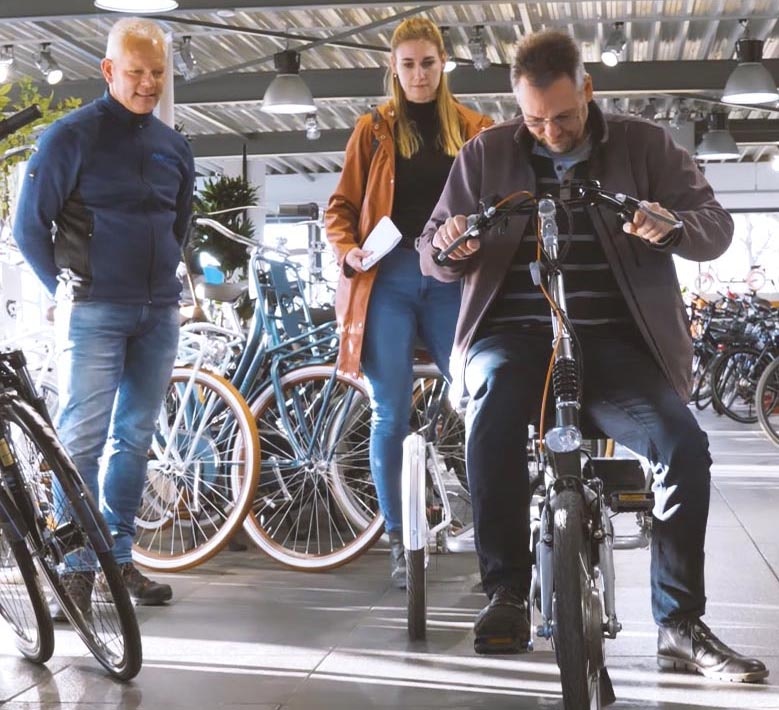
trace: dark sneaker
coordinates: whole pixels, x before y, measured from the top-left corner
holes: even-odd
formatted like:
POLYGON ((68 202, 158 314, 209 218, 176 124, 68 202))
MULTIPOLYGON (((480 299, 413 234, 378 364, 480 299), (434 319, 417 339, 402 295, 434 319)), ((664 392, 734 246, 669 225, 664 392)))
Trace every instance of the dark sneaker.
POLYGON ((745 657, 730 648, 718 639, 704 623, 698 619, 682 621, 675 625, 658 627, 658 665, 662 668, 699 673, 709 678, 733 682, 755 682, 766 678, 769 672, 764 664, 757 659, 745 657))
POLYGON ((406 578, 407 571, 404 546, 402 532, 395 531, 388 533, 390 545, 390 574, 392 586, 397 589, 405 589, 407 581, 406 578))
MULTIPOLYGON (((91 600, 95 579, 95 573, 88 571, 83 572, 74 572, 61 575, 60 580, 65 591, 85 617, 89 617, 92 611, 91 600)), ((56 597, 49 602, 49 610, 53 621, 67 621, 68 619, 59 600, 56 597)))
POLYGON ((156 582, 146 577, 131 562, 118 565, 130 596, 135 604, 152 606, 161 605, 171 600, 172 592, 170 585, 156 582))
POLYGON ((530 639, 530 624, 527 603, 524 599, 512 590, 501 586, 493 594, 488 605, 479 613, 474 624, 474 649, 477 654, 513 654, 526 652, 530 639))

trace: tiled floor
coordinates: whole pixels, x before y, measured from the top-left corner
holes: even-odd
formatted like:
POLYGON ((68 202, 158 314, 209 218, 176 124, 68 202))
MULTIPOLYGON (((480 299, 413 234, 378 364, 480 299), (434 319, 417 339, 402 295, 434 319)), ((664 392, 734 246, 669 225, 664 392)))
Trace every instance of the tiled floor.
MULTIPOLYGON (((482 594, 470 592, 476 580, 473 554, 438 556, 433 559, 429 587, 429 631, 426 643, 409 643, 405 629, 405 595, 388 587, 386 550, 377 549, 338 571, 310 575, 283 569, 256 551, 225 553, 194 571, 166 577, 174 585, 175 601, 166 608, 138 608, 144 642, 144 667, 134 682, 122 684, 111 681, 68 628, 58 626, 55 656, 45 667, 35 667, 21 660, 4 630, 0 634, 0 703, 4 710, 43 708, 140 708, 153 710, 270 709, 298 710, 386 708, 509 709, 561 708, 558 677, 552 650, 542 642, 531 655, 508 657, 478 657, 472 651, 471 619, 484 602, 482 594)), ((714 683, 695 676, 659 672, 654 659, 655 631, 649 607, 647 550, 617 551, 618 611, 625 630, 606 646, 608 664, 618 699, 614 709, 779 708, 779 452, 757 430, 706 414, 700 419, 710 433, 715 464, 707 549, 708 622, 727 642, 766 661, 772 674, 766 683, 751 686, 714 683)))

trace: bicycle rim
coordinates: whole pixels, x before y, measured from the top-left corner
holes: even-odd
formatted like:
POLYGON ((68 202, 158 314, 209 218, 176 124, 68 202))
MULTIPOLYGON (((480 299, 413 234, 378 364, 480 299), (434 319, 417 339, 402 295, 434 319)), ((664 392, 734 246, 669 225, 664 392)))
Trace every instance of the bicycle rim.
POLYGON ((725 352, 713 366, 711 378, 713 401, 716 410, 741 423, 754 423, 758 420, 755 399, 756 386, 759 377, 768 361, 758 350, 750 347, 737 347, 725 352))
POLYGON ((102 518, 92 497, 70 459, 48 425, 33 408, 23 401, 17 401, 6 412, 8 425, 11 431, 10 441, 33 505, 37 535, 28 537, 28 546, 32 545, 31 553, 66 615, 83 641, 98 661, 114 676, 127 681, 137 675, 142 663, 141 639, 133 607, 112 553, 101 551, 103 544, 97 521, 102 518), (68 583, 69 575, 87 571, 95 572, 95 581, 89 610, 80 609, 68 583))
POLYGON ((589 535, 582 496, 574 490, 561 490, 554 499, 553 563, 554 585, 553 602, 555 651, 560 672, 564 706, 568 710, 575 710, 600 708, 600 693, 599 676, 603 663, 602 611, 599 594, 594 579, 589 548, 589 535))
POLYGON ((272 386, 263 390, 250 404, 259 432, 261 456, 261 473, 252 508, 244 522, 244 528, 253 542, 275 559, 292 568, 311 571, 331 569, 354 559, 377 540, 383 529, 383 519, 379 513, 368 457, 370 423, 367 392, 359 381, 340 374, 335 376, 328 396, 333 370, 332 366, 304 366, 287 374, 278 382, 283 396, 279 400, 272 386))
POLYGON ((758 383, 756 391, 756 400, 759 405, 757 410, 758 420, 764 432, 775 444, 779 445, 779 359, 775 359, 764 371, 758 383))
POLYGON ((5 531, 0 530, 0 615, 8 624, 14 634, 17 648, 29 660, 35 663, 44 663, 52 656, 54 648, 54 633, 53 626, 34 564, 24 541, 13 541, 5 531))
POLYGON ((137 514, 133 558, 142 565, 156 570, 173 571, 188 569, 209 559, 221 550, 240 526, 251 505, 258 480, 260 462, 258 436, 253 416, 243 398, 227 380, 210 372, 175 368, 157 422, 142 500, 137 514))

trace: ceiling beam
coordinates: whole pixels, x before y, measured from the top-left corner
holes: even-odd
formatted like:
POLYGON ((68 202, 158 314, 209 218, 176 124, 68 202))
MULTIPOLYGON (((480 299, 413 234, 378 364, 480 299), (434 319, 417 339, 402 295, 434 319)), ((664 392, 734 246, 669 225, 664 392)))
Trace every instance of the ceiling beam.
MULTIPOLYGON (((203 158, 210 158, 240 155, 245 147, 248 155, 273 157, 284 155, 300 155, 310 153, 337 153, 343 151, 352 129, 323 130, 320 139, 313 141, 306 139, 304 131, 279 131, 256 134, 245 139, 234 135, 202 135, 192 137, 191 144, 196 157, 203 158)), ((764 144, 779 141, 779 119, 730 120, 728 128, 738 144, 764 144)))
MULTIPOLYGON (((736 62, 732 60, 711 60, 707 61, 671 61, 625 62, 610 70, 599 63, 588 64, 587 69, 592 76, 596 94, 602 96, 615 95, 690 94, 697 92, 719 96, 736 62)), ((190 84, 178 79, 175 88, 175 99, 177 104, 217 104, 260 101, 276 73, 264 71, 232 73, 190 84)), ((300 73, 312 91, 314 98, 325 99, 350 98, 369 98, 383 96, 384 68, 305 70, 300 73)), ((510 94, 509 69, 500 65, 480 72, 470 67, 462 66, 448 76, 453 93, 468 96, 510 94)), ((55 87, 55 97, 75 96, 86 102, 103 93, 105 85, 102 79, 62 82, 55 87)), ((765 59, 763 63, 779 85, 779 59, 765 59)))

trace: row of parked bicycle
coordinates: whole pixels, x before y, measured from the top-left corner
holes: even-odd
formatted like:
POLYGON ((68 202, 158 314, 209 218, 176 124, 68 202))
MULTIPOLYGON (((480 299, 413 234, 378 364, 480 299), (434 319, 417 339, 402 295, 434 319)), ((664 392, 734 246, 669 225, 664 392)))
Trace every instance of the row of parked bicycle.
POLYGON ((779 309, 753 293, 741 295, 728 293, 710 301, 698 296, 693 297, 690 306, 691 325, 694 338, 694 363, 692 400, 700 410, 711 405, 715 411, 741 423, 753 423, 758 421, 769 438, 779 445, 779 309))

